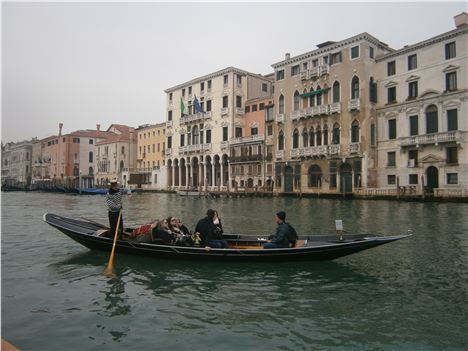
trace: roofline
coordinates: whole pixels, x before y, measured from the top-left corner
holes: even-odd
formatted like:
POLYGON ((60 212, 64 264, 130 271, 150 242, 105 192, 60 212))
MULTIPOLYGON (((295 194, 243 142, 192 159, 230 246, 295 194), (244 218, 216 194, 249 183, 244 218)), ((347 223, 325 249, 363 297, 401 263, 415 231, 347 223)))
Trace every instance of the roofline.
POLYGON ((165 89, 164 92, 167 93, 173 92, 184 87, 189 86, 208 79, 213 78, 232 72, 245 76, 251 76, 263 79, 270 82, 264 75, 258 74, 253 73, 233 67, 228 67, 221 70, 199 77, 193 79, 184 83, 179 84, 170 88, 165 89))
POLYGON ((354 36, 324 47, 316 49, 300 55, 293 57, 289 59, 280 61, 271 65, 275 69, 288 65, 292 63, 303 61, 305 59, 313 57, 328 52, 332 52, 339 48, 362 40, 366 40, 371 43, 382 48, 393 51, 394 50, 385 43, 379 40, 373 36, 366 32, 364 32, 354 36))

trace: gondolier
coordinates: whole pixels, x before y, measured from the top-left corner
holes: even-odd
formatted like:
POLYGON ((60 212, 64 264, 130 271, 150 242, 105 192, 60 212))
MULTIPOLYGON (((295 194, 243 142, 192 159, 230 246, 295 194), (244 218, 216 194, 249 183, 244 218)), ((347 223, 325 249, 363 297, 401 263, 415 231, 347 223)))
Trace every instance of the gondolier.
MULTIPOLYGON (((122 195, 127 194, 127 190, 119 187, 118 179, 114 178, 110 182, 110 187, 108 192, 106 195, 106 203, 108 211, 109 224, 110 228, 110 233, 112 236, 115 232, 119 215, 119 213, 122 209, 122 195)), ((121 213, 121 217, 119 227, 119 238, 123 230, 123 216, 121 213)))

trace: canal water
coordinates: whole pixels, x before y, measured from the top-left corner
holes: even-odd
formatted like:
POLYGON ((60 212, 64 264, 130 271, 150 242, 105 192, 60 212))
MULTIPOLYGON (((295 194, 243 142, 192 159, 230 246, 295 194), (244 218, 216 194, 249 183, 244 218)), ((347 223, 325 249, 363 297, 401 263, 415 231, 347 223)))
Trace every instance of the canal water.
POLYGON ((108 279, 102 274, 109 254, 89 251, 42 221, 42 215, 47 212, 107 222, 103 196, 16 192, 2 194, 1 250, 2 256, 1 283, 2 313, 1 326, 2 336, 23 350, 371 350, 467 350, 468 204, 284 198, 249 198, 227 199, 184 198, 173 194, 136 194, 125 200, 125 223, 132 226, 160 216, 178 215, 191 229, 208 208, 216 208, 221 215, 226 232, 261 234, 273 233, 275 226, 273 216, 276 211, 284 209, 300 234, 334 233, 334 219, 343 219, 345 231, 377 233, 392 235, 413 231, 413 237, 329 262, 249 264, 233 263, 187 262, 117 255, 114 264, 118 279, 108 279))

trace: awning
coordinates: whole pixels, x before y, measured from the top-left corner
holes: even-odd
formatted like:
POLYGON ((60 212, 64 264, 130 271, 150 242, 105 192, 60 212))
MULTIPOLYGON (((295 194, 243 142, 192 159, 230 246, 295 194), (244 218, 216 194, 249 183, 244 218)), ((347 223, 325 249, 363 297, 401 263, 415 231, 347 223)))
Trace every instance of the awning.
POLYGON ((307 97, 312 96, 323 93, 331 89, 329 88, 323 88, 325 89, 321 89, 314 91, 313 91, 306 93, 300 95, 300 97, 307 97))

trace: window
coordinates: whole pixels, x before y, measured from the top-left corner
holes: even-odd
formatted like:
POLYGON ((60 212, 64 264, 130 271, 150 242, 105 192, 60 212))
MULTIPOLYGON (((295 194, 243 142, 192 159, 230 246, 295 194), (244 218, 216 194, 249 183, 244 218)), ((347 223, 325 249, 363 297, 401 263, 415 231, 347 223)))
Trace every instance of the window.
POLYGON ((328 145, 328 128, 325 124, 323 131, 323 145, 328 145))
POLYGON ((351 99, 355 99, 359 98, 359 78, 355 76, 354 76, 351 83, 351 99))
POLYGON ((279 80, 283 80, 284 78, 284 70, 280 70, 276 72, 276 78, 277 82, 279 80))
POLYGON ((340 83, 336 81, 335 81, 333 85, 332 94, 333 99, 333 103, 339 102, 340 100, 340 83))
POLYGON ((242 128, 240 127, 236 127, 235 130, 235 137, 238 138, 242 137, 242 128))
POLYGON ((267 135, 269 136, 273 135, 273 129, 272 125, 268 125, 267 130, 267 135))
POLYGON ((182 97, 185 97, 185 89, 182 89, 182 97))
POLYGON ((322 144, 322 135, 320 127, 318 127, 316 131, 316 144, 317 146, 321 146, 322 144))
POLYGON ((236 96, 236 107, 241 108, 242 106, 242 97, 240 96, 236 96))
POLYGON ((314 59, 312 62, 312 66, 315 67, 319 66, 318 65, 318 59, 314 59))
POLYGON ((387 152, 387 167, 395 167, 396 165, 396 152, 392 151, 394 152, 387 152))
POLYGON ((228 96, 223 96, 223 108, 229 107, 228 106, 228 96))
POLYGON ((416 174, 409 174, 409 183, 410 185, 414 185, 418 184, 418 175, 416 174))
POLYGON ((259 110, 264 110, 265 108, 265 104, 264 103, 260 103, 259 106, 259 110))
POLYGON ((192 86, 188 87, 188 95, 191 96, 192 94, 192 87, 190 87, 192 86))
POLYGON ((386 103, 391 104, 396 103, 396 86, 391 87, 387 88, 387 92, 388 102, 386 103))
POLYGON ((297 149, 299 146, 299 133, 297 129, 295 129, 293 133, 293 146, 292 144, 293 149, 297 149))
POLYGON ((258 128, 256 127, 252 127, 251 130, 251 135, 258 135, 258 128))
POLYGON ((294 65, 296 66, 292 66, 291 69, 291 76, 294 76, 299 74, 300 72, 300 66, 298 65, 294 65))
POLYGON ((212 86, 212 82, 213 81, 209 80, 207 82, 207 88, 210 92, 212 86))
POLYGON ((262 91, 264 92, 268 92, 268 85, 266 83, 262 83, 262 91))
POLYGON ((250 106, 245 106, 245 113, 249 113, 250 111, 250 106))
POLYGON ((339 53, 334 53, 330 55, 330 63, 331 65, 339 63, 343 62, 342 61, 342 56, 341 52, 337 52, 339 53))
POLYGON ((192 145, 196 145, 199 144, 199 131, 198 126, 194 126, 192 129, 192 145))
POLYGON ((408 167, 417 167, 418 163, 418 150, 408 150, 408 167))
POLYGON ((369 101, 375 103, 377 103, 377 83, 375 82, 373 77, 371 77, 369 83, 369 101))
POLYGON ((173 96, 173 94, 171 93, 169 93, 169 101, 172 102, 173 96))
POLYGON ((206 111, 209 112, 213 109, 212 108, 211 100, 207 100, 206 103, 206 111))
POLYGON ((356 143, 359 142, 359 124, 357 121, 353 121, 352 123, 351 130, 351 141, 352 143, 356 143))
POLYGON ((450 131, 458 130, 458 122, 457 109, 450 109, 452 110, 447 110, 447 130, 450 131))
POLYGON ((415 99, 418 95, 418 83, 417 81, 413 81, 408 84, 408 100, 410 100, 415 99))
POLYGON ((415 54, 408 56, 408 70, 412 70, 417 68, 417 55, 415 54))
POLYGON ((308 63, 307 62, 303 62, 302 65, 302 70, 303 72, 307 71, 308 65, 308 63))
POLYGON ((418 115, 414 115, 409 117, 410 129, 410 136, 418 135, 419 134, 418 129, 418 115))
POLYGON ((340 128, 338 124, 335 124, 332 131, 332 144, 340 144, 340 128))
POLYGON ((304 128, 302 134, 302 145, 303 147, 307 147, 308 145, 308 133, 306 128, 304 128))
POLYGON ((300 95, 298 91, 296 90, 294 94, 293 109, 294 111, 298 111, 299 110, 300 100, 300 95))
POLYGON ((455 42, 451 42, 446 44, 445 45, 445 59, 451 59, 456 57, 456 44, 455 42))
POLYGON ((211 142, 211 130, 206 130, 206 138, 205 142, 206 144, 210 144, 211 142))
POLYGON ((428 134, 433 133, 437 133, 438 131, 438 111, 436 106, 434 105, 430 105, 426 110, 426 133, 428 134))
POLYGON ((237 74, 236 77, 236 84, 239 86, 243 85, 242 84, 242 76, 237 74))
POLYGON ((203 92, 204 92, 204 84, 206 83, 202 82, 200 84, 200 91, 203 92))
POLYGON ((396 139, 397 134, 396 125, 396 119, 392 119, 388 120, 388 138, 391 139, 396 139))
POLYGON ((396 62, 394 61, 392 61, 387 63, 387 75, 390 76, 395 75, 396 73, 396 62))
POLYGON ((394 175, 387 175, 387 184, 390 185, 395 185, 396 183, 396 176, 394 175))
POLYGON ((451 147, 447 147, 446 150, 446 162, 449 164, 457 164, 458 162, 458 148, 455 146, 451 147))
POLYGON ((284 138, 283 131, 280 131, 278 138, 278 150, 284 150, 284 138))
POLYGON ((93 161, 93 153, 91 150, 89 153, 89 163, 92 163, 93 161))
POLYGON ((228 75, 224 75, 223 80, 224 87, 225 86, 229 85, 228 84, 228 75))
POLYGON ((252 112, 256 112, 257 110, 257 105, 256 104, 251 106, 252 108, 252 112))
POLYGON ((371 146, 375 146, 376 144, 376 133, 375 124, 371 124, 370 129, 370 136, 371 146))
POLYGON ((171 121, 172 119, 172 111, 168 111, 168 121, 171 121))
POLYGON ((94 140, 93 139, 89 139, 89 144, 93 144, 94 142, 94 140))
POLYGON ((282 95, 280 95, 279 100, 279 113, 282 114, 284 113, 284 96, 282 95))
POLYGON ((446 74, 446 91, 450 91, 457 90, 457 73, 455 72, 451 72, 446 74))
POLYGON ((167 148, 170 149, 172 148, 172 138, 170 135, 167 139, 167 148))
POLYGON ((351 59, 355 59, 359 57, 359 46, 355 46, 351 48, 351 59))
POLYGON ((185 134, 181 134, 180 137, 180 145, 181 147, 185 146, 185 134))
POLYGON ((458 184, 458 174, 456 173, 447 173, 447 184, 458 184))
POLYGON ((373 59, 374 57, 374 49, 373 47, 369 47, 369 57, 373 59))

